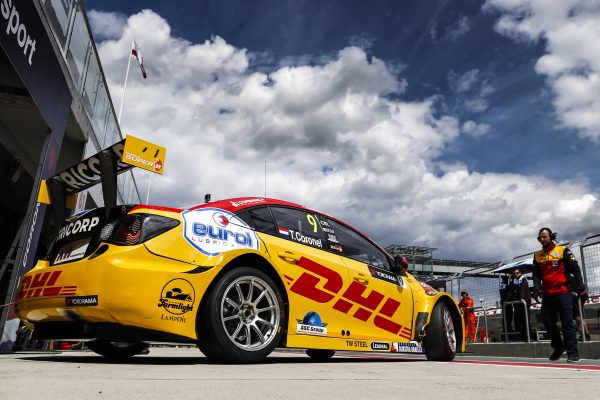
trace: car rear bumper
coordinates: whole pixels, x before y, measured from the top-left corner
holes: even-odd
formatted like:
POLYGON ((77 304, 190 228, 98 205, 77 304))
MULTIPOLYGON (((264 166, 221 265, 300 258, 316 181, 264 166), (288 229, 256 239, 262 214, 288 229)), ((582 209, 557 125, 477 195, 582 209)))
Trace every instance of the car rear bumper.
POLYGON ((144 245, 130 246, 109 246, 108 250, 98 257, 52 266, 47 261, 41 261, 30 271, 22 277, 18 292, 16 312, 19 318, 33 324, 39 338, 82 338, 99 338, 108 326, 160 332, 164 335, 173 335, 192 339, 196 338, 196 316, 202 296, 219 268, 201 267, 153 254, 144 245))

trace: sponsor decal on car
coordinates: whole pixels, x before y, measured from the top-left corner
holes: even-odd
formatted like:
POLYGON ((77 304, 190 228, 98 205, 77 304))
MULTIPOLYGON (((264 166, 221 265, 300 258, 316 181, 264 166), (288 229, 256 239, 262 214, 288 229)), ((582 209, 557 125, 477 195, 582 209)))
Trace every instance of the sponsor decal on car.
POLYGON ((369 347, 366 341, 358 340, 345 340, 346 344, 347 347, 364 349, 369 347))
POLYGON ((75 295, 77 290, 77 286, 61 286, 57 285, 58 279, 63 271, 58 270, 56 271, 50 271, 42 272, 32 275, 28 275, 24 276, 20 284, 17 297, 17 300, 32 298, 75 295))
POLYGON ((406 343, 398 343, 396 342, 392 343, 392 352, 407 353, 424 353, 425 351, 423 344, 415 341, 413 341, 406 343))
POLYGON ((195 294, 194 288, 191 283, 184 279, 178 278, 170 281, 163 287, 158 305, 159 308, 164 308, 168 313, 176 315, 181 315, 194 310, 193 309, 195 294))
POLYGON ((300 232, 290 229, 289 230, 289 238, 297 242, 298 242, 311 246, 319 248, 323 248, 322 239, 309 236, 305 235, 300 232))
POLYGON ((79 240, 62 246, 58 252, 54 260, 53 265, 77 260, 83 258, 90 242, 90 237, 85 239, 79 240))
POLYGON ((92 217, 90 218, 81 218, 67 224, 60 229, 56 240, 60 240, 71 235, 82 233, 90 232, 94 227, 98 225, 100 221, 98 217, 92 217))
POLYGON ((237 201, 230 201, 230 204, 234 206, 235 207, 239 207, 249 205, 259 204, 265 202, 265 198, 256 198, 252 199, 248 199, 237 201))
POLYGON ((161 314, 161 320, 165 320, 167 321, 184 323, 187 321, 186 320, 185 316, 181 315, 169 315, 161 314))
POLYGON ((314 311, 310 311, 301 319, 297 319, 296 333, 309 335, 322 336, 327 336, 327 323, 322 323, 320 315, 314 311))
POLYGON ((301 257, 296 266, 306 270, 290 287, 291 292, 295 293, 321 304, 332 303, 331 307, 335 310, 348 315, 354 309, 352 317, 361 321, 370 323, 379 328, 409 340, 412 338, 412 328, 394 322, 394 316, 400 307, 400 301, 385 295, 355 281, 350 282, 345 288, 343 277, 336 271, 305 257, 301 257), (342 293, 341 298, 337 294, 342 293))
POLYGON ((343 249, 342 248, 340 245, 330 245, 329 247, 333 250, 340 252, 342 252, 343 249))
POLYGON ((185 211, 181 214, 184 220, 184 238, 194 247, 204 254, 211 256, 215 256, 227 251, 243 248, 247 248, 259 250, 259 244, 255 231, 236 215, 224 210, 215 208, 209 208, 190 211, 185 211))
POLYGON ((78 307, 87 306, 98 306, 98 295, 90 295, 88 296, 81 296, 65 297, 65 305, 68 306, 78 307))
POLYGON ((330 242, 335 243, 339 243, 338 239, 337 238, 334 234, 328 234, 327 240, 330 242))
POLYGON ((373 351, 389 351, 390 349, 390 344, 387 342, 377 342, 375 341, 370 343, 370 346, 373 351))
POLYGON ((389 271, 371 266, 368 267, 371 276, 377 279, 381 280, 401 286, 402 280, 395 274, 389 271))
POLYGON ((419 281, 418 281, 419 283, 423 288, 426 294, 430 296, 434 296, 438 294, 438 291, 426 283, 419 281))

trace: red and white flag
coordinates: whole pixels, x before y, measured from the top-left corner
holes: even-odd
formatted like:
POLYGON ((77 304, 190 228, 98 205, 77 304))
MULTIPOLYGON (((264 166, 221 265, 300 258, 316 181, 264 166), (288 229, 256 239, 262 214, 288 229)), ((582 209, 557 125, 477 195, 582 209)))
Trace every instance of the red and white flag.
POLYGON ((131 51, 131 55, 135 57, 138 61, 143 75, 143 78, 147 78, 147 75, 144 66, 143 61, 143 57, 140 49, 137 44, 137 43, 134 38, 133 42, 133 46, 131 51))

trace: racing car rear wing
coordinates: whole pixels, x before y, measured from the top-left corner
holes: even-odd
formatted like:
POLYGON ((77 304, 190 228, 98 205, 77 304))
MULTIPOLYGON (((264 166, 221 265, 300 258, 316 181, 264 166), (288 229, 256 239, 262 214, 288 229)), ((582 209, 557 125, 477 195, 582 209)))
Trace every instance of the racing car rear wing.
POLYGON ((51 205, 53 219, 58 222, 65 219, 67 210, 74 208, 76 197, 78 193, 101 182, 104 205, 109 208, 117 205, 117 176, 135 166, 121 161, 126 139, 123 140, 80 162, 58 173, 49 179, 42 181, 38 198, 38 202, 51 205))
MULTIPOLYGON (((73 209, 76 202, 76 197, 78 193, 99 183, 102 185, 102 193, 106 215, 108 217, 109 210, 117 205, 117 176, 136 166, 162 175, 166 152, 165 148, 129 135, 126 138, 90 157, 60 172, 48 179, 42 180, 38 196, 38 202, 51 205, 51 219, 56 230, 61 226, 67 215, 67 209, 73 209)), ((57 232, 53 232, 49 237, 54 237, 57 232)))

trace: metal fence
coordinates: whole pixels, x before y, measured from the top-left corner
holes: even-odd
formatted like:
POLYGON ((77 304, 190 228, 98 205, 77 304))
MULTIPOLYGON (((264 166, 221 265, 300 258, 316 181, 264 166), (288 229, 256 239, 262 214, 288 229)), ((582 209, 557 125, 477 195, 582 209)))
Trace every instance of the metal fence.
MULTIPOLYGON (((460 292, 465 290, 475 302, 476 312, 478 316, 478 335, 484 321, 480 322, 481 310, 486 310, 487 321, 490 326, 489 336, 494 336, 493 341, 501 340, 499 334, 502 330, 502 312, 500 302, 500 293, 501 275, 484 276, 480 273, 476 276, 471 276, 467 273, 445 280, 445 291, 449 293, 458 301, 460 300, 460 292)), ((589 297, 586 308, 591 312, 586 313, 586 319, 591 334, 600 335, 600 235, 595 235, 584 240, 566 244, 577 258, 582 270, 583 277, 588 289, 589 297)), ((532 328, 542 329, 541 319, 539 315, 540 304, 532 298, 531 317, 532 328)), ((533 286, 531 273, 525 273, 530 286, 533 286)), ((520 256, 511 262, 523 258, 531 257, 533 253, 520 256)), ((482 341, 478 336, 476 341, 482 341)))
POLYGON ((584 278, 587 284, 591 296, 600 296, 600 235, 596 235, 588 238, 580 245, 580 251, 581 263, 583 267, 584 278))

